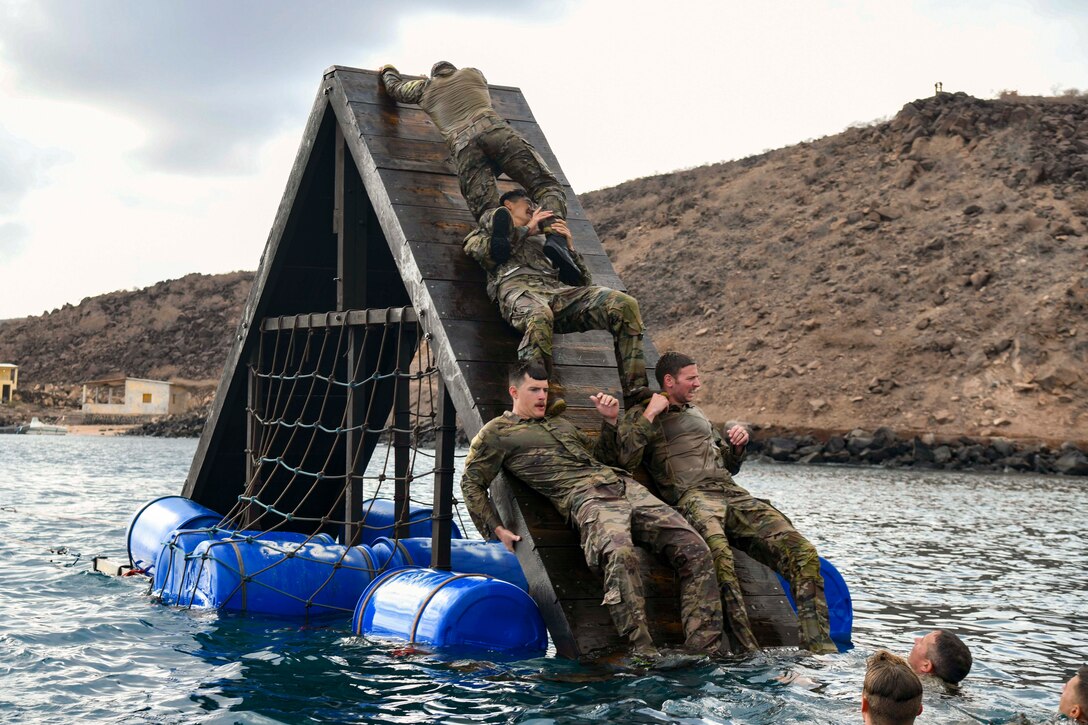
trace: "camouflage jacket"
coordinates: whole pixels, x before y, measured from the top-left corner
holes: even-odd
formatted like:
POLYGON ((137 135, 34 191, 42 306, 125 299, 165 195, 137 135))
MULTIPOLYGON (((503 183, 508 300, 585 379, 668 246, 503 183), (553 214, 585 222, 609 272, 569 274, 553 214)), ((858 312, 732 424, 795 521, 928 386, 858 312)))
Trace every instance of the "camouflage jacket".
POLYGON ((442 133, 445 139, 452 144, 454 136, 469 126, 472 122, 485 116, 500 118, 492 106, 486 79, 480 71, 474 68, 461 68, 450 74, 415 80, 404 80, 395 68, 386 67, 381 74, 382 81, 389 94, 398 102, 419 104, 442 133))
POLYGON ((595 443, 574 424, 562 417, 532 419, 523 419, 508 411, 486 424, 474 438, 467 456, 461 481, 463 499, 477 529, 487 538, 494 538, 493 529, 504 524, 488 494, 489 485, 502 472, 512 475, 549 499, 567 520, 587 499, 623 497, 626 472, 614 469, 600 460, 614 460, 616 452, 616 427, 602 423, 601 434, 595 443))
MULTIPOLYGON (((488 274, 487 294, 494 301, 503 298, 511 285, 547 291, 567 286, 559 280, 557 270, 543 253, 544 234, 529 235, 527 226, 514 227, 510 258, 502 264, 496 263, 491 256, 490 247, 491 233, 482 223, 466 237, 463 243, 464 252, 479 263, 488 274)), ((572 249, 572 256, 582 275, 581 286, 592 285, 592 275, 580 253, 572 249)))
POLYGON ((618 425, 615 463, 631 471, 642 463, 658 486, 663 499, 674 506, 688 490, 720 488, 724 486, 737 487, 730 474, 737 474, 746 455, 746 449, 739 449, 725 441, 699 408, 691 404, 671 405, 651 422, 643 416, 647 404, 643 403, 628 410, 618 425))

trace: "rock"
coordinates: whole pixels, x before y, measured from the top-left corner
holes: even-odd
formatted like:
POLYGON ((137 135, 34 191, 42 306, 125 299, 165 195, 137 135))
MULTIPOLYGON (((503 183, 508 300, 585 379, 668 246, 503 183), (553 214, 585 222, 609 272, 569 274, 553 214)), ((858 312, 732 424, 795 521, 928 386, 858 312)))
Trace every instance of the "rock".
POLYGON ((953 456, 950 447, 943 445, 932 450, 933 462, 938 465, 943 466, 950 462, 953 456))
POLYGON ((1081 373, 1071 366, 1058 363, 1051 363, 1040 369, 1036 376, 1035 382, 1046 391, 1055 392, 1064 388, 1071 388, 1081 381, 1081 373))
POLYGON ((808 403, 813 413, 818 413, 828 407, 827 401, 823 399, 809 399, 808 403))
POLYGON ((763 452, 768 456, 777 461, 790 461, 798 448, 797 442, 793 439, 777 437, 772 437, 766 441, 763 448, 763 452))
POLYGON ((937 424, 942 425, 950 423, 956 419, 956 415, 950 411, 943 409, 933 413, 932 417, 937 424))
POLYGON ((892 184, 899 189, 905 189, 913 185, 922 172, 922 168, 920 164, 913 160, 906 160, 900 164, 899 168, 892 180, 892 184))
POLYGON ((695 332, 695 336, 702 336, 707 334, 709 330, 709 328, 701 328, 695 332))
POLYGON ((969 282, 971 286, 977 289, 981 288, 991 280, 992 273, 986 270, 978 270, 970 275, 969 282))
POLYGON ((846 440, 840 436, 830 436, 825 444, 824 449, 824 453, 838 453, 846 449, 846 440))
POLYGON ((928 317, 924 317, 915 322, 915 328, 919 330, 924 330, 928 328, 930 324, 930 320, 928 317))
POLYGON ((1088 456, 1078 450, 1070 450, 1058 458, 1053 465, 1055 471, 1064 475, 1071 475, 1084 476, 1088 475, 1088 456))
POLYGON ((972 204, 964 208, 963 213, 966 216, 976 216, 981 214, 984 210, 980 205, 976 204, 972 204))

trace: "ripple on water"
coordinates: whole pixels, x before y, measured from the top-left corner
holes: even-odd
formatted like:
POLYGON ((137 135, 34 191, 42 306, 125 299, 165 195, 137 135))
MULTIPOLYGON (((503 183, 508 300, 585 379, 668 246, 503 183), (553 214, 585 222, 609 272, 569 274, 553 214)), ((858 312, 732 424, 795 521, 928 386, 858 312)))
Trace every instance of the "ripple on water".
POLYGON ((926 689, 926 723, 1005 723, 1025 714, 1032 723, 1049 722, 1070 668, 1087 660, 1083 592, 1088 589, 1088 545, 1066 515, 1083 504, 1083 480, 748 464, 737 479, 755 494, 771 498, 844 574, 855 600, 855 650, 824 658, 785 652, 682 672, 635 674, 585 667, 549 657, 513 663, 446 660, 438 655, 396 656, 397 647, 350 637, 346 623, 304 623, 165 608, 150 601, 145 583, 89 573, 90 558, 99 553, 124 558, 124 531, 131 512, 147 499, 180 491, 196 441, 73 438, 0 440, 0 655, 0 721, 27 722, 284 723, 317 722, 572 722, 835 723, 855 721, 866 656, 879 646, 906 654, 914 638, 937 626, 955 629, 971 644, 977 664, 960 692, 926 689))

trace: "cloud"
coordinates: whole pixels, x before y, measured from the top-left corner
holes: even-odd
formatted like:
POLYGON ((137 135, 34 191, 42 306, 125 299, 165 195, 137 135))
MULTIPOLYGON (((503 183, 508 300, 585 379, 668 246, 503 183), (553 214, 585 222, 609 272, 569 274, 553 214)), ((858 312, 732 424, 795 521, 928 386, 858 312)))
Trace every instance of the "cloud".
POLYGON ((43 183, 49 168, 65 158, 64 154, 54 150, 38 148, 16 137, 0 126, 0 215, 9 214, 16 210, 20 202, 27 192, 43 183))
MULTIPOLYGON (((255 149, 272 134, 305 118, 322 73, 330 64, 355 64, 392 43, 398 23, 419 12, 442 12, 447 6, 443 0, 403 0, 397 3, 376 0, 297 3, 284 0, 190 0, 167 3, 136 3, 118 0, 73 3, 60 0, 41 1, 0 5, 0 56, 21 91, 112 107, 134 118, 149 132, 140 159, 161 169, 190 173, 247 172, 255 168, 250 160, 255 149)), ((495 14, 494 2, 473 0, 458 4, 458 15, 495 14)), ((518 6, 519 13, 533 8, 532 4, 518 6)))
POLYGON ((21 253, 29 236, 29 231, 24 225, 14 222, 10 222, 0 224, 0 258, 10 259, 21 253))

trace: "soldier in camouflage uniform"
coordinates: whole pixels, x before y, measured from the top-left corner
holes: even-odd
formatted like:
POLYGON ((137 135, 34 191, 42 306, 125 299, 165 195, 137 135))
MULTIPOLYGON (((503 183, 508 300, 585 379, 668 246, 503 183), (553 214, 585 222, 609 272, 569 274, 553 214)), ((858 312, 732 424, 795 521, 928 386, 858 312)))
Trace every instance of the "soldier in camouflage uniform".
MULTIPOLYGON (((532 145, 513 129, 492 107, 487 81, 479 70, 472 68, 457 69, 450 63, 441 60, 432 67, 430 79, 403 80, 395 67, 386 64, 378 72, 388 93, 400 103, 418 103, 439 129, 447 143, 456 167, 462 194, 475 218, 479 220, 484 212, 500 205, 496 177, 503 172, 526 189, 532 198, 544 209, 550 211, 555 219, 566 219, 567 201, 562 186, 532 145)), ((564 275, 576 276, 577 271, 560 235, 552 230, 549 223, 544 230, 547 238, 545 252, 564 275)))
POLYGON ((502 205, 484 215, 481 225, 466 237, 463 250, 484 268, 488 276, 487 293, 498 305, 503 319, 524 334, 518 349, 519 360, 541 362, 555 382, 552 366, 552 334, 604 329, 612 332, 624 396, 629 405, 649 395, 642 341, 644 330, 637 301, 625 293, 592 284, 592 276, 583 259, 570 242, 570 233, 564 221, 555 222, 555 229, 563 235, 579 272, 578 282, 574 286, 560 280, 556 269, 542 253, 543 239, 538 232, 546 211, 537 209, 524 190, 516 189, 502 195, 502 205))
POLYGON ((816 652, 836 652, 829 634, 829 618, 817 550, 776 508, 752 496, 734 482, 730 474, 737 473, 745 456, 748 433, 742 426, 733 426, 727 433, 729 441, 725 442, 702 412, 690 402, 700 385, 696 363, 689 356, 670 351, 660 358, 655 373, 665 395, 658 394, 627 411, 618 434, 620 464, 630 470, 642 463, 658 485, 662 499, 675 506, 703 536, 713 553, 717 576, 721 586, 725 612, 735 638, 743 649, 758 650, 758 643, 753 635, 734 568, 731 544, 784 576, 790 583, 799 616, 801 646, 816 652))
POLYGON ((472 441, 461 481, 463 499, 479 532, 486 538, 497 538, 512 552, 519 537, 505 527, 487 492, 491 483, 501 472, 515 477, 546 497, 579 531, 587 564, 603 570, 604 600, 619 634, 628 640, 635 655, 656 659, 658 654, 647 625, 643 587, 635 545, 636 540, 666 558, 681 578, 681 615, 688 649, 716 654, 722 643, 722 611, 712 570, 712 557, 705 543, 683 518, 630 477, 600 462, 600 456, 615 455, 618 400, 600 392, 591 398, 604 418, 600 437, 595 444, 575 425, 562 417, 546 418, 547 374, 539 364, 522 365, 511 375, 509 391, 514 409, 488 422, 472 441))

